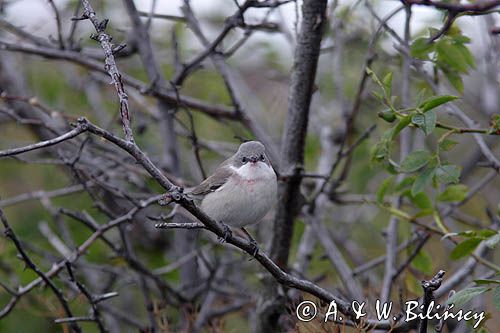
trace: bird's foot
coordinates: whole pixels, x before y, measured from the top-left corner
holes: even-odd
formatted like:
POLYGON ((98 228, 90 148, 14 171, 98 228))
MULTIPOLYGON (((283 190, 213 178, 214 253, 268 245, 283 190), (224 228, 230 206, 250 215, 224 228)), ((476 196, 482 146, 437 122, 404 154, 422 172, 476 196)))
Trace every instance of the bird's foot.
MULTIPOLYGON (((249 241, 249 243, 252 248, 252 250, 247 253, 251 254, 254 258, 258 253, 259 251, 259 247, 257 242, 243 226, 241 229, 245 234, 247 237, 249 241)), ((252 259, 251 257, 250 260, 252 259)))
POLYGON ((219 238, 220 243, 228 242, 227 241, 228 239, 232 237, 232 232, 229 226, 221 222, 222 225, 224 230, 223 231, 223 236, 219 238))
MULTIPOLYGON (((252 248, 253 249, 249 252, 254 258, 259 252, 259 247, 257 241, 255 239, 251 238, 249 241, 249 243, 252 248)), ((252 259, 251 257, 250 260, 252 259)))

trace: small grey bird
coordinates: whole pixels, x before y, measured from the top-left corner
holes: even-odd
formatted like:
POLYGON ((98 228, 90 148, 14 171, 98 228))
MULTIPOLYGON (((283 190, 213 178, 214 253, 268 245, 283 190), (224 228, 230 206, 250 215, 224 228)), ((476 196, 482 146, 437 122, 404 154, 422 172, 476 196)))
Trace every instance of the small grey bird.
MULTIPOLYGON (((241 144, 236 154, 226 160, 217 167, 214 173, 193 189, 186 194, 192 198, 201 200, 201 209, 211 218, 228 226, 241 228, 249 238, 258 251, 257 243, 243 227, 258 222, 268 213, 276 200, 277 192, 277 177, 266 155, 264 145, 257 141, 250 141, 241 144)), ((226 237, 231 233, 230 229, 226 228, 226 237)))

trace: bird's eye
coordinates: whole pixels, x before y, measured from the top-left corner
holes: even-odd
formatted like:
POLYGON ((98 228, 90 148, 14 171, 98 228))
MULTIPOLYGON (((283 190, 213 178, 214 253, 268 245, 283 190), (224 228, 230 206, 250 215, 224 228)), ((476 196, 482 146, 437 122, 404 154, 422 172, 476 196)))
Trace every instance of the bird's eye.
POLYGON ((261 161, 265 161, 265 156, 264 155, 260 155, 260 159, 261 161))
POLYGON ((242 163, 244 163, 244 164, 248 162, 246 161, 248 161, 246 157, 243 157, 242 159, 242 163))

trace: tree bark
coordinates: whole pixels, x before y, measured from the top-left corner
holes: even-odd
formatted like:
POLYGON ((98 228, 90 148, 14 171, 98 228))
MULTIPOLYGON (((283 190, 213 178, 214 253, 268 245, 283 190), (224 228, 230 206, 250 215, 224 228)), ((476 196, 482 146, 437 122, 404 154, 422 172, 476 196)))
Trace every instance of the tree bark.
MULTIPOLYGON (((310 106, 313 92, 322 37, 323 27, 326 17, 327 0, 304 0, 302 7, 302 20, 294 56, 289 95, 289 104, 282 141, 280 167, 280 174, 290 176, 278 186, 278 205, 274 222, 272 239, 270 251, 271 258, 282 268, 286 271, 294 225, 294 218, 300 209, 301 203, 300 185, 302 180, 300 175, 304 160, 304 148, 307 130, 310 106)), ((279 322, 280 315, 285 309, 283 297, 278 295, 279 286, 273 281, 269 281, 269 286, 260 300, 256 315, 255 332, 280 332, 279 322)))

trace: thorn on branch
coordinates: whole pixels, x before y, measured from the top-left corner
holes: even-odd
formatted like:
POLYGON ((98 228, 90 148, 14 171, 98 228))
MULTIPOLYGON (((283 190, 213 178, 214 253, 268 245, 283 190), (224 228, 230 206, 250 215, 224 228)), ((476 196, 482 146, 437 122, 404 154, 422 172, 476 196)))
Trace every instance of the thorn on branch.
POLYGON ((88 15, 84 14, 83 14, 79 17, 73 17, 69 20, 74 21, 78 21, 85 20, 89 18, 88 15))
POLYGON ((106 28, 109 21, 109 19, 105 19, 101 21, 96 28, 98 29, 95 29, 99 32, 101 32, 105 31, 106 28))
POLYGON ((124 43, 123 43, 119 45, 114 48, 113 47, 112 54, 114 55, 118 53, 122 50, 128 45, 124 43))

